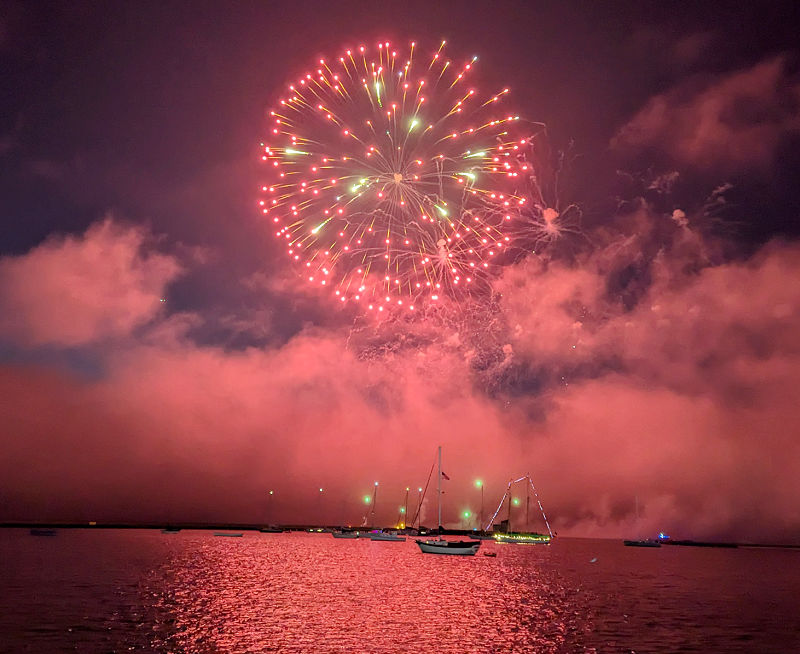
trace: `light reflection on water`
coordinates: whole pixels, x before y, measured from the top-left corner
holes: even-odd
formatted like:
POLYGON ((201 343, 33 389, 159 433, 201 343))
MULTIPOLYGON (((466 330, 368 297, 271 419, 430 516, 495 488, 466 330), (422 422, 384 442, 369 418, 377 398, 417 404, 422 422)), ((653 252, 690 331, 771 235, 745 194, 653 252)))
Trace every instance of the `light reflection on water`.
MULTIPOLYGON (((296 535, 251 539, 221 548, 218 543, 208 543, 194 551, 185 551, 167 568, 157 572, 151 582, 157 588, 170 589, 159 597, 158 606, 162 616, 173 616, 175 630, 163 636, 163 643, 191 651, 259 651, 267 644, 278 644, 301 651, 364 651, 433 650, 449 652, 486 651, 487 641, 497 644, 498 651, 506 647, 546 651, 564 643, 565 626, 552 607, 561 605, 566 594, 556 579, 543 583, 534 563, 550 555, 546 547, 528 552, 520 575, 520 560, 508 565, 504 557, 444 557, 422 554, 413 542, 401 543, 335 540, 328 535, 296 535)), ((491 543, 483 545, 489 550, 500 547, 491 543)))
POLYGON ((247 534, 242 538, 216 538, 205 532, 62 531, 56 538, 35 538, 20 530, 0 530, 0 651, 16 651, 296 652, 573 652, 640 651, 786 652, 800 649, 800 623, 795 606, 800 586, 800 551, 704 550, 675 547, 647 550, 624 547, 617 541, 559 539, 549 546, 499 545, 485 541, 477 557, 447 557, 421 554, 415 543, 338 540, 327 534, 247 534), (481 556, 482 551, 497 551, 497 558, 481 556))

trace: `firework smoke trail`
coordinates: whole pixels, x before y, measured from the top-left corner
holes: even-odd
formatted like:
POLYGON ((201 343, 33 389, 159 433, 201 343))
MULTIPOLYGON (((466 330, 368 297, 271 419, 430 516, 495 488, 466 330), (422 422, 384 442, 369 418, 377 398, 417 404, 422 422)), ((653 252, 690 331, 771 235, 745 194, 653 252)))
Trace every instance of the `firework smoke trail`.
POLYGON ((496 113, 507 87, 486 98, 468 83, 477 57, 456 64, 444 55, 444 41, 437 51, 422 56, 414 42, 404 55, 386 41, 371 49, 364 46, 348 50, 335 61, 320 59, 315 68, 288 86, 288 93, 269 114, 271 133, 262 155, 268 171, 260 205, 290 257, 310 284, 329 288, 342 303, 359 303, 366 311, 418 311, 425 305, 451 299, 458 300, 487 288, 489 276, 511 242, 505 230, 513 212, 525 207, 526 197, 516 191, 520 177, 527 174, 529 165, 519 156, 529 139, 521 130, 519 116, 496 113))
POLYGON ((506 227, 506 233, 510 238, 509 250, 515 253, 515 261, 532 253, 542 254, 542 250, 547 246, 552 245, 567 235, 583 235, 581 228, 582 209, 575 203, 562 206, 560 200, 559 184, 565 161, 565 153, 559 152, 555 158, 555 163, 551 165, 551 154, 546 131, 542 125, 542 131, 529 139, 530 147, 525 149, 519 156, 525 173, 517 192, 528 200, 510 215, 510 219, 506 227))

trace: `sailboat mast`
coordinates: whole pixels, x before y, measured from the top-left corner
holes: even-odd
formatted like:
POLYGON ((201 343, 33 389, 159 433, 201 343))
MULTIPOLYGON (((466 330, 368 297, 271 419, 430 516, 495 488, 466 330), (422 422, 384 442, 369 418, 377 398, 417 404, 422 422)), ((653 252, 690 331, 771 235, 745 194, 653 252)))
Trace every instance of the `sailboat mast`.
POLYGON ((438 529, 441 534, 442 523, 441 502, 441 494, 442 472, 442 448, 440 445, 438 448, 438 483, 437 494, 438 516, 438 529))
POLYGON ((512 533, 511 522, 512 500, 512 489, 513 479, 509 481, 508 500, 508 506, 507 529, 507 533, 512 533))
MULTIPOLYGON (((529 519, 529 505, 530 501, 529 492, 529 488, 526 484, 526 500, 525 529, 528 530, 530 522, 529 519)), ((526 478, 530 482, 530 477, 529 472, 526 478)))

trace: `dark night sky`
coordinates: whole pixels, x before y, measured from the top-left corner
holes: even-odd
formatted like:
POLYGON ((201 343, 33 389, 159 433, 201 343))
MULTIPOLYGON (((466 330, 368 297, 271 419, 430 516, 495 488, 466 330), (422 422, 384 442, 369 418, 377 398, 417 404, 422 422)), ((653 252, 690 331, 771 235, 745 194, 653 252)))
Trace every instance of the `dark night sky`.
MULTIPOLYGON (((166 518, 180 512, 192 519, 261 518, 257 495, 266 483, 287 489, 324 484, 356 499, 376 475, 417 486, 443 428, 454 470, 503 482, 520 453, 534 464, 564 532, 610 534, 626 532, 634 493, 651 500, 650 524, 710 537, 746 532, 783 540, 800 538, 800 515, 788 496, 798 491, 798 413, 786 391, 800 381, 800 248, 798 25, 797 3, 422 3, 213 2, 60 3, 3 2, 0 12, 0 216, 0 386, 9 402, 2 410, 0 519, 166 518), (469 350, 442 347, 441 339, 381 361, 350 353, 341 362, 349 321, 317 299, 293 290, 291 276, 255 210, 264 115, 284 84, 320 55, 332 56, 343 46, 378 40, 437 42, 444 37, 458 54, 480 54, 481 76, 513 89, 513 105, 528 118, 546 123, 551 145, 577 155, 562 179, 563 199, 583 205, 585 238, 580 253, 514 266, 497 282, 514 362, 480 377, 469 350), (467 382, 468 389, 429 402, 420 356, 436 369, 438 389, 467 382), (576 362, 563 349, 577 341, 586 353, 576 362), (672 174, 675 182, 664 192, 655 188, 672 174), (313 466, 320 450, 336 454, 313 466), (678 230, 675 209, 690 221, 678 230), (153 503, 153 480, 163 494, 153 503)), ((300 500, 284 505, 282 519, 303 513, 300 500)), ((330 499, 329 513, 346 509, 346 500, 330 499)))

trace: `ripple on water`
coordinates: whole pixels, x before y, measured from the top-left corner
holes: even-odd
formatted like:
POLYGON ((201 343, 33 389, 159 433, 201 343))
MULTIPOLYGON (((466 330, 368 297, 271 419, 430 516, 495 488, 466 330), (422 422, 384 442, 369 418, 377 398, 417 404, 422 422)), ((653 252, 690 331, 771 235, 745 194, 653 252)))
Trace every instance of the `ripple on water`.
POLYGON ((800 587, 798 552, 738 550, 697 551, 686 548, 636 551, 613 541, 561 539, 548 546, 500 545, 486 541, 480 549, 497 551, 497 558, 424 556, 412 540, 402 543, 334 539, 325 534, 247 534, 241 539, 221 539, 199 531, 168 535, 144 531, 63 531, 55 539, 35 539, 8 530, 0 536, 0 632, 9 651, 31 651, 284 652, 511 652, 676 651, 775 652, 798 651, 800 624, 794 604, 800 587))

